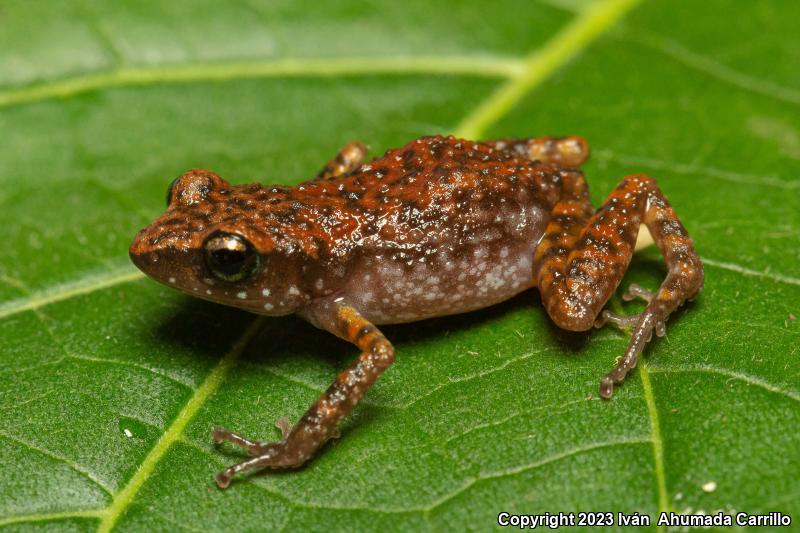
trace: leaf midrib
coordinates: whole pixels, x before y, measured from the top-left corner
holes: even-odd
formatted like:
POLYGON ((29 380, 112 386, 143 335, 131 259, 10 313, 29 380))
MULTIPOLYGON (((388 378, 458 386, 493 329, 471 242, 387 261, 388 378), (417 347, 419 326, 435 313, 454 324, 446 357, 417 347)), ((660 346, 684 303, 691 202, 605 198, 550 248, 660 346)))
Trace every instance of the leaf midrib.
POLYGON ((367 75, 374 74, 403 75, 425 74, 438 75, 469 75, 479 77, 513 79, 525 72, 526 62, 521 58, 502 56, 450 56, 393 56, 387 57, 287 58, 263 61, 221 62, 131 67, 123 67, 0 91, 0 108, 55 98, 68 98, 82 93, 116 87, 232 80, 283 77, 367 75))

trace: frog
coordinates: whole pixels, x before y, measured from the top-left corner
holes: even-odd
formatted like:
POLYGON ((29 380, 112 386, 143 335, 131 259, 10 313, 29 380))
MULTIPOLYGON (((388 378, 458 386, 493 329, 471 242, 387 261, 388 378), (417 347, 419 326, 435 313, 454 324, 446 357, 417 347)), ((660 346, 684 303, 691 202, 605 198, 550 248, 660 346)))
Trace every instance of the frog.
POLYGON ((559 329, 582 333, 610 322, 631 330, 630 342, 612 370, 600 379, 599 395, 608 400, 636 364, 652 335, 664 336, 668 317, 686 302, 695 298, 704 284, 703 265, 684 226, 654 178, 641 174, 626 175, 598 209, 593 208, 582 169, 590 154, 588 142, 580 136, 514 138, 474 141, 448 136, 435 135, 418 138, 367 161, 368 149, 362 142, 349 142, 310 180, 294 186, 253 184, 233 185, 210 170, 191 169, 174 180, 168 188, 166 212, 137 234, 129 250, 132 262, 152 279, 199 298, 268 316, 294 315, 356 346, 360 354, 294 425, 281 419, 282 439, 271 442, 252 440, 220 426, 212 429, 213 444, 229 443, 244 450, 249 458, 215 474, 217 486, 227 488, 236 475, 268 469, 293 469, 305 464, 338 432, 337 427, 395 360, 395 348, 378 327, 464 313, 494 305, 536 288, 546 313, 559 329), (664 258, 668 272, 656 292, 632 284, 622 298, 645 300, 646 308, 636 315, 622 316, 604 308, 629 266, 639 234, 649 233, 664 258))

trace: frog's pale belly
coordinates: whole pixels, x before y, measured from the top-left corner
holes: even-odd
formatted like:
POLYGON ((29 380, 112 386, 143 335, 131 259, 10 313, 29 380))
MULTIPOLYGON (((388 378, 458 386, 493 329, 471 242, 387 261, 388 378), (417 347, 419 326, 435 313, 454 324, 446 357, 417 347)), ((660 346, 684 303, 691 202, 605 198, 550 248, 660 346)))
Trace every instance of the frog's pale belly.
POLYGON ((547 218, 539 209, 531 208, 523 223, 512 226, 506 223, 494 232, 484 232, 495 237, 455 246, 440 245, 435 253, 423 254, 378 254, 364 258, 362 265, 355 269, 347 286, 338 296, 357 306, 367 319, 376 324, 400 323, 471 311, 501 302, 533 286, 533 256, 547 218))

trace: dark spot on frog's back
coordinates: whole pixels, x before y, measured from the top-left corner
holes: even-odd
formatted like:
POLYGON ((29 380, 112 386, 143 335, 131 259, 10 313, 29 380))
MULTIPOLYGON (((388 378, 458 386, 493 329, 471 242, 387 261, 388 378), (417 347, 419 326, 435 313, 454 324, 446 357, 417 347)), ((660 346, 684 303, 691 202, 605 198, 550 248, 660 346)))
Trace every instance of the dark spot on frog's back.
POLYGON ((250 200, 250 198, 243 198, 239 197, 241 198, 236 198, 235 202, 238 208, 244 211, 248 212, 252 212, 256 210, 256 203, 250 200))
POLYGON ((432 157, 439 160, 443 158, 444 152, 444 144, 441 142, 435 142, 431 144, 430 151, 432 157))
POLYGON ((417 153, 412 149, 406 149, 401 155, 404 170, 409 171, 418 167, 417 157, 417 153))

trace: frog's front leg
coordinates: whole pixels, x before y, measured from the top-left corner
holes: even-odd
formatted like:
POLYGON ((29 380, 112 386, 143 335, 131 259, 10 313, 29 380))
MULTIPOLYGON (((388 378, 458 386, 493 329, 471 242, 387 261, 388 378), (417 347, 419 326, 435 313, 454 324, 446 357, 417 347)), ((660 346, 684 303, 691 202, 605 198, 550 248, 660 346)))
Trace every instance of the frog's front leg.
POLYGON ((244 462, 225 469, 217 474, 216 481, 220 488, 226 488, 235 474, 268 468, 278 469, 298 467, 311 458, 326 441, 337 436, 336 429, 341 420, 354 408, 369 388, 394 361, 394 348, 375 326, 365 319, 351 306, 327 302, 315 306, 302 313, 310 322, 356 345, 362 352, 358 359, 346 370, 339 374, 336 380, 291 429, 281 442, 268 443, 254 442, 221 428, 215 428, 213 435, 215 443, 230 441, 246 449, 252 458, 244 462))
POLYGON ((535 275, 543 302, 550 316, 562 328, 575 331, 590 330, 602 308, 617 288, 629 264, 640 225, 645 223, 666 261, 668 273, 655 295, 638 287, 631 289, 628 296, 645 298, 649 303, 644 311, 635 317, 620 317, 606 312, 600 322, 607 320, 633 325, 632 337, 625 353, 615 368, 601 380, 600 395, 605 398, 612 396, 614 384, 622 382, 629 371, 636 366, 638 356, 654 332, 664 334, 667 317, 678 307, 698 293, 703 283, 703 267, 688 235, 675 212, 652 178, 641 175, 627 176, 585 225, 571 246, 551 244, 563 232, 561 219, 553 217, 535 257, 535 275))
POLYGON ((334 158, 329 161, 317 175, 315 179, 331 179, 345 174, 354 170, 360 166, 367 154, 368 149, 365 145, 359 142, 351 142, 343 147, 334 158))

